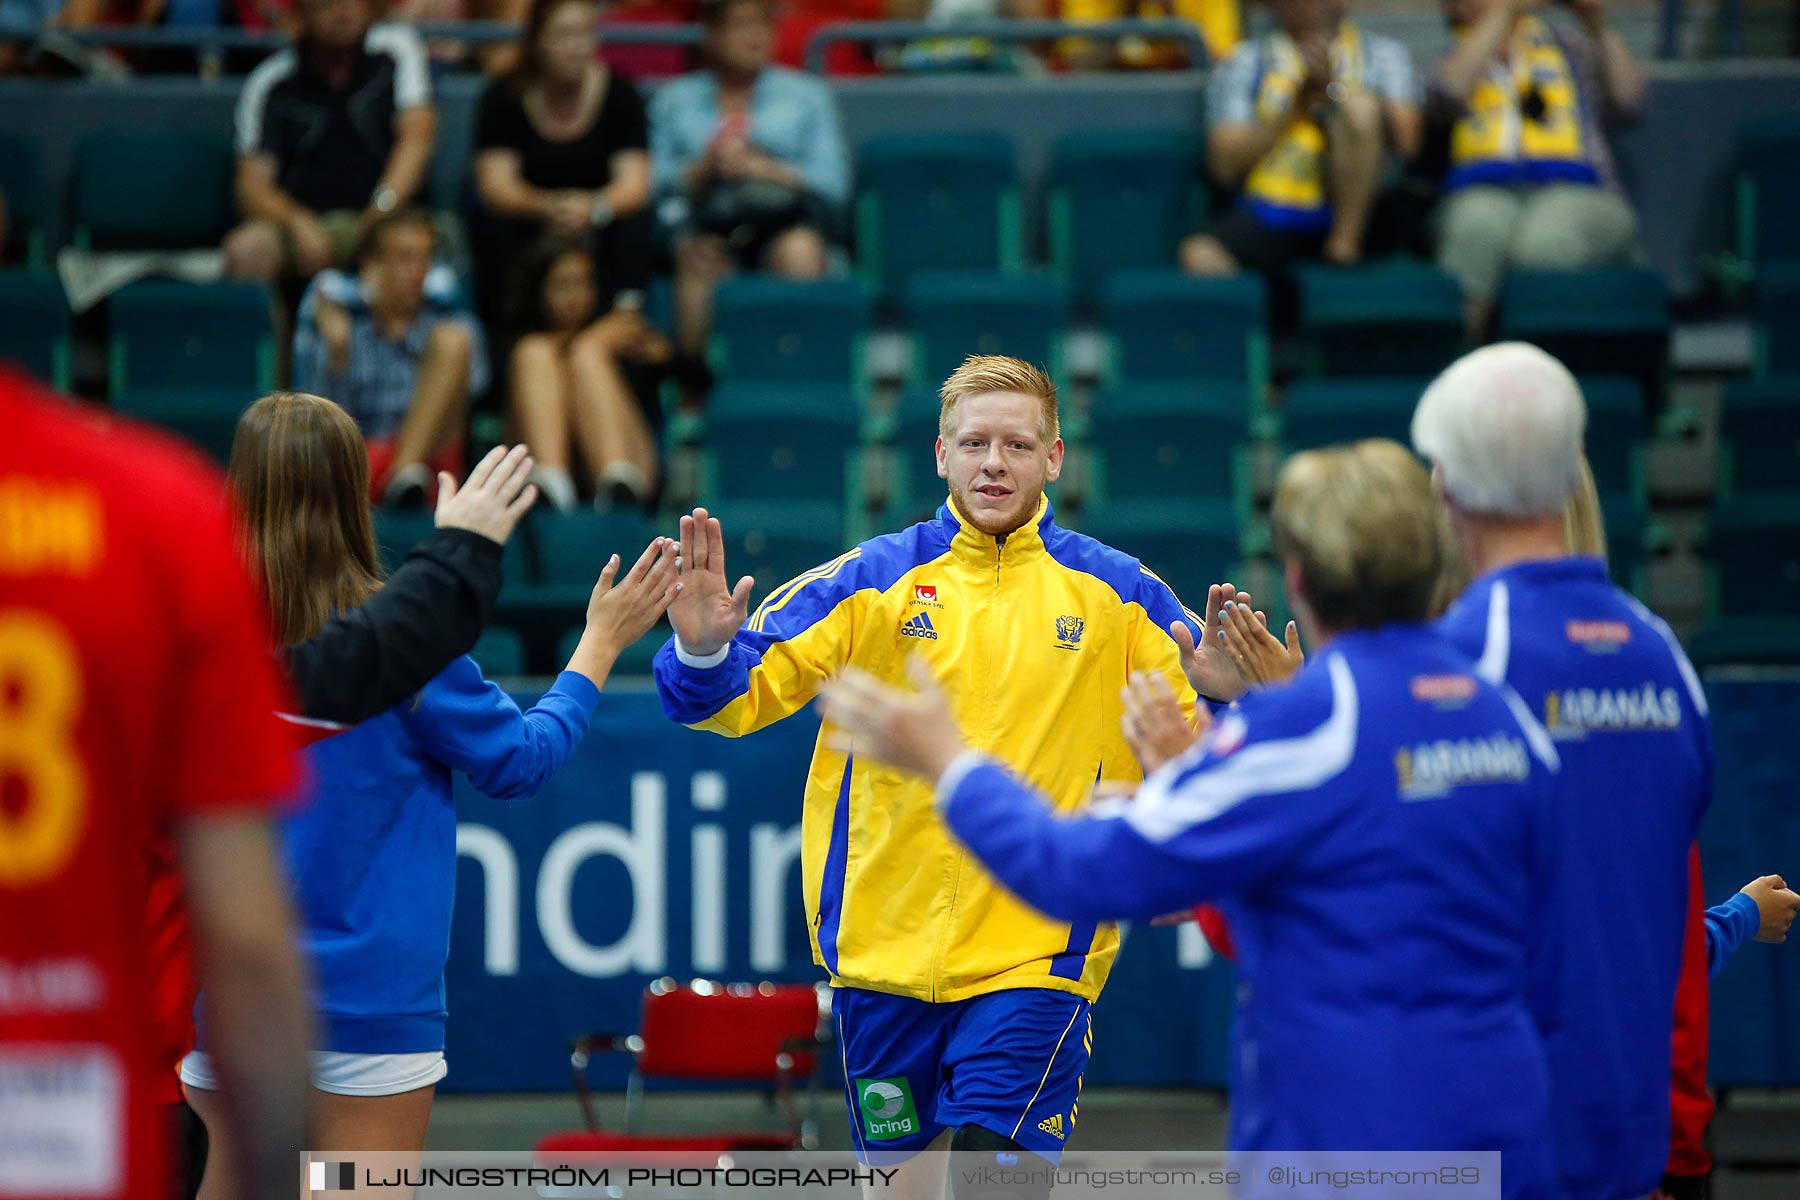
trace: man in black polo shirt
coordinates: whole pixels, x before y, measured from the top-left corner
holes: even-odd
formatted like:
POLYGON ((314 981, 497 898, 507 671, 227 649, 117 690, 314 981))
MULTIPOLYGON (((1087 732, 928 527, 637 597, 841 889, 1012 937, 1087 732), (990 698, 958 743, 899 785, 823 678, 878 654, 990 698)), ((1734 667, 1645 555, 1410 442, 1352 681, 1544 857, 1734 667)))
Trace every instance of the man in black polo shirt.
POLYGON ((270 281, 283 274, 306 279, 329 266, 347 264, 358 239, 372 221, 406 206, 420 187, 433 149, 436 126, 425 51, 414 30, 394 24, 371 28, 371 0, 297 0, 300 31, 296 44, 262 63, 247 79, 237 108, 237 195, 246 220, 228 235, 224 245, 228 275, 270 281))

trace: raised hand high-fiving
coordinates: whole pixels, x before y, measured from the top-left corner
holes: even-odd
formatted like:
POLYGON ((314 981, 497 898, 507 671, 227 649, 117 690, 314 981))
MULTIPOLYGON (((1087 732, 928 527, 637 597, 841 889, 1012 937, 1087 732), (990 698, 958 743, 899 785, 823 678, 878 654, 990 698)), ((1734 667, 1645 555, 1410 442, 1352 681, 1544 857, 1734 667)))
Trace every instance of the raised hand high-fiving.
POLYGON ((726 574, 724 542, 721 523, 702 507, 680 518, 680 551, 682 591, 667 612, 682 648, 693 655, 711 655, 729 643, 747 619, 753 579, 747 575, 731 585, 726 574))

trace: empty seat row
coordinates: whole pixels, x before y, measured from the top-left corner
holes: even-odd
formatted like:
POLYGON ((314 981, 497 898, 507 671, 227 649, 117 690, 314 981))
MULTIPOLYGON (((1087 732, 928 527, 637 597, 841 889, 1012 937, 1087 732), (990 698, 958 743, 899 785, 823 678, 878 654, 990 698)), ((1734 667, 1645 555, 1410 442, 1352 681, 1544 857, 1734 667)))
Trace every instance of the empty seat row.
MULTIPOLYGON (((1097 326, 1107 339, 1103 377, 1116 382, 1190 383, 1222 379, 1245 380, 1259 397, 1269 375, 1268 288, 1257 275, 1201 280, 1167 268, 1113 272, 1102 286, 1097 326)), ((1299 275, 1300 335, 1309 375, 1431 376, 1466 349, 1460 296, 1453 282, 1430 266, 1393 260, 1367 268, 1305 270, 1299 275)), ((715 305, 712 364, 721 379, 746 383, 845 383, 863 376, 865 340, 876 324, 870 294, 854 280, 800 282, 746 276, 720 285, 715 305)), ((1580 373, 1632 375, 1652 398, 1661 391, 1669 334, 1668 300, 1660 277, 1647 268, 1623 266, 1575 272, 1517 272, 1507 280, 1500 302, 1500 335, 1542 344, 1580 373)), ((913 338, 909 384, 933 388, 969 353, 1004 353, 1059 369, 1064 335, 1074 319, 1069 287, 1058 277, 938 270, 914 277, 905 287, 899 325, 913 338)))
MULTIPOLYGON (((238 415, 251 400, 274 387, 275 344, 269 296, 260 286, 243 283, 194 284, 150 279, 125 286, 107 300, 109 397, 113 409, 168 427, 222 459, 227 455, 238 415)), ((12 359, 45 382, 68 389, 73 326, 59 284, 52 278, 13 270, 0 273, 0 359, 12 359)))

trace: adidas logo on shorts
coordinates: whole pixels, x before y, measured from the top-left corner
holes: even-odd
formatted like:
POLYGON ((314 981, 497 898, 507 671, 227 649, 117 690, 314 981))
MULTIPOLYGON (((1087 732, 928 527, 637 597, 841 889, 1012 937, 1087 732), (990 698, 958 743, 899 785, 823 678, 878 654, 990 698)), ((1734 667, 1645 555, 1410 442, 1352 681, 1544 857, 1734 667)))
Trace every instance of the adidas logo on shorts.
POLYGON ((1059 1140, 1064 1140, 1066 1136, 1062 1115, 1058 1113, 1038 1123, 1040 1129, 1050 1134, 1059 1140))

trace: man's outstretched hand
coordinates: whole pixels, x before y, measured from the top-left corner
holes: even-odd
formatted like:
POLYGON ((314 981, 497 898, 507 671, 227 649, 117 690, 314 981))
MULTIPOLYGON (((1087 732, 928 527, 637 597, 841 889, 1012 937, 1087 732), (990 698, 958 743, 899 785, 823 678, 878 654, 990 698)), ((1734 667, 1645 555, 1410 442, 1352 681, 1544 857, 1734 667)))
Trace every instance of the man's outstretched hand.
POLYGON ((700 507, 680 518, 681 592, 668 609, 668 617, 683 650, 698 656, 711 655, 729 643, 747 620, 753 579, 745 575, 732 587, 726 574, 724 541, 720 521, 700 507))

